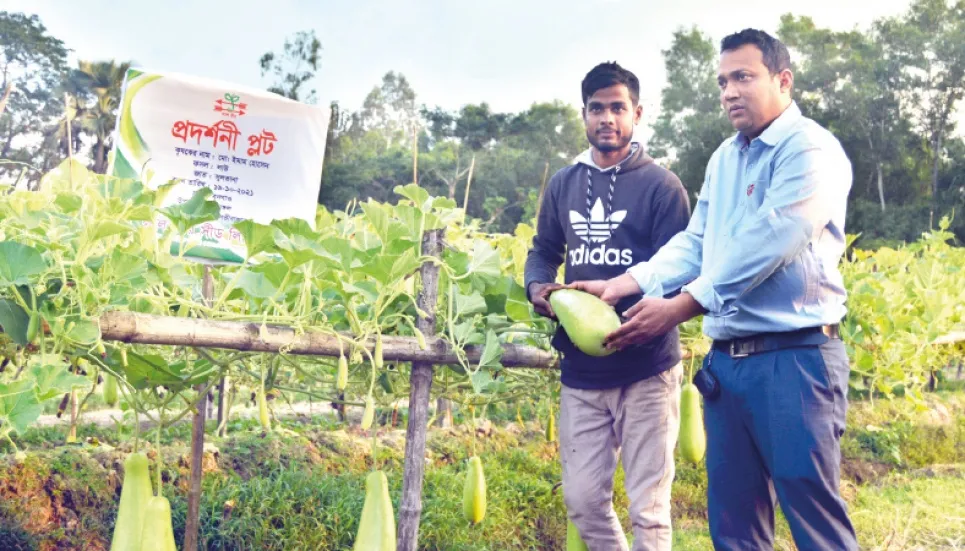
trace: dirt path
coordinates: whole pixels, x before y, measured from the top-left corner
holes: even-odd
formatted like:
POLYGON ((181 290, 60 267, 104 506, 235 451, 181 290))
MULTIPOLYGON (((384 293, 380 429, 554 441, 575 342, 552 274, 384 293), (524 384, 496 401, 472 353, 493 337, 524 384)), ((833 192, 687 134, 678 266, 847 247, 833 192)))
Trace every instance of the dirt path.
MULTIPOLYGON (((336 414, 329 402, 310 402, 294 402, 290 407, 288 403, 274 404, 272 413, 277 417, 294 417, 300 415, 322 415, 329 414, 334 418, 336 414)), ((80 418, 80 425, 94 424, 100 427, 109 427, 123 419, 125 412, 115 408, 83 412, 80 418)), ((231 408, 230 415, 232 419, 245 418, 256 418, 258 414, 258 407, 236 405, 231 408)), ((69 425, 69 413, 59 418, 54 414, 40 416, 35 426, 52 426, 69 425)), ((210 408, 208 412, 208 419, 216 418, 216 408, 210 408)), ((190 422, 191 417, 187 416, 180 422, 190 422)), ((350 414, 352 408, 347 408, 350 414)))

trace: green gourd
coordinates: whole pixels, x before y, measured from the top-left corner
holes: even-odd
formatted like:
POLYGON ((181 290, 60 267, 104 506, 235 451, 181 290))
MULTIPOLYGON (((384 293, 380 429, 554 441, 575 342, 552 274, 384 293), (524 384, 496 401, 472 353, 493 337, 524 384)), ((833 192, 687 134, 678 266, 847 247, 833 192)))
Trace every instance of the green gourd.
POLYGON ((574 289, 561 289, 551 293, 548 300, 567 335, 577 348, 591 356, 602 357, 610 354, 614 351, 606 348, 602 345, 605 337, 620 327, 621 323, 618 315, 612 307, 594 295, 574 289))
POLYGON ((118 384, 116 379, 113 375, 107 374, 104 381, 102 390, 104 403, 112 407, 116 406, 118 402, 118 384))
POLYGON ((155 496, 149 500, 145 509, 143 531, 142 531, 140 551, 177 551, 174 535, 170 505, 168 499, 162 496, 155 496))
POLYGON ((396 528, 393 508, 389 493, 387 479, 383 471, 373 471, 366 476, 366 494, 353 551, 396 551, 396 528))
POLYGON ((469 460, 469 467, 466 480, 464 485, 463 506, 464 517, 471 523, 476 524, 480 523, 485 517, 487 502, 486 482, 483 467, 481 460, 478 456, 472 456, 469 460))
POLYGON ((153 497, 149 476, 148 460, 145 454, 141 452, 129 454, 124 463, 124 470, 122 488, 117 517, 115 524, 110 551, 141 551, 140 544, 145 511, 148 501, 153 497))
POLYGON ((706 436, 703 425, 699 391, 693 383, 682 384, 681 397, 681 421, 678 441, 681 455, 685 460, 694 463, 698 463, 703 459, 706 448, 706 436))

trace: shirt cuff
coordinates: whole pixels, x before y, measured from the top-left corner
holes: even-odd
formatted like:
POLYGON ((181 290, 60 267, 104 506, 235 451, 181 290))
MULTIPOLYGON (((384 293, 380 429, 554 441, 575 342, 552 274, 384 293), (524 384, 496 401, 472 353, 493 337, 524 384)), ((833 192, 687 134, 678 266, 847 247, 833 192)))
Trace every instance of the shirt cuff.
POLYGON ((690 283, 682 287, 682 291, 689 294, 702 306, 710 313, 715 314, 720 314, 723 307, 723 302, 721 298, 714 289, 713 283, 706 276, 700 276, 690 283))
POLYGON ((636 282, 645 296, 662 298, 664 294, 663 286, 656 276, 656 275, 647 262, 643 262, 631 267, 627 271, 636 282))

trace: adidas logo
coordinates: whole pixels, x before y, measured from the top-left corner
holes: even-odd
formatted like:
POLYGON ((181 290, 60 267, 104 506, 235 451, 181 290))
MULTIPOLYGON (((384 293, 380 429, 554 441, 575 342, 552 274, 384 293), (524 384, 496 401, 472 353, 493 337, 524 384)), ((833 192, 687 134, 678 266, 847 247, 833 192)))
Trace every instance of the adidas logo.
POLYGON ((626 217, 627 211, 623 210, 614 212, 607 218, 604 214, 604 208, 599 197, 591 209, 589 221, 578 212, 571 209, 570 214, 570 220, 571 226, 578 237, 589 243, 596 243, 608 241, 614 231, 626 217))
POLYGON ((601 200, 597 199, 590 211, 589 220, 575 210, 570 211, 570 224, 577 236, 586 242, 579 247, 568 251, 571 266, 579 266, 585 264, 618 266, 616 265, 629 266, 633 264, 632 249, 620 249, 608 248, 603 243, 609 240, 613 233, 626 218, 627 210, 616 211, 606 218, 601 200), (599 246, 591 246, 599 242, 599 246))

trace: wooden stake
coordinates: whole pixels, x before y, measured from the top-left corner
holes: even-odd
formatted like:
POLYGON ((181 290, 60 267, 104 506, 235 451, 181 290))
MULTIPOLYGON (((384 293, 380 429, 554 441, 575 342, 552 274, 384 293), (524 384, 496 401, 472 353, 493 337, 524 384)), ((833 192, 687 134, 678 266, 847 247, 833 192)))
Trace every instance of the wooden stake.
MULTIPOLYGON (((422 490, 425 466, 425 451, 428 415, 433 366, 429 361, 415 361, 412 365, 410 380, 409 414, 406 438, 402 494, 399 511, 398 536, 398 551, 416 551, 422 506, 422 490)), ((416 325, 423 334, 430 335, 435 334, 435 316, 438 293, 438 265, 426 262, 420 270, 422 285, 417 298, 417 307, 427 315, 418 319, 416 325)), ((423 237, 423 253, 428 256, 441 256, 443 230, 428 231, 423 237)))
MULTIPOLYGON (((195 410, 192 429, 190 478, 188 496, 188 508, 185 529, 183 551, 197 551, 200 520, 200 506, 203 450, 207 399, 206 385, 202 383, 194 387, 198 393, 203 393, 195 410)), ((202 291, 203 301, 209 307, 214 297, 214 283, 211 271, 211 266, 205 264, 203 274, 202 291)))

